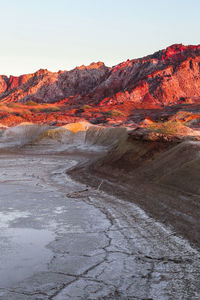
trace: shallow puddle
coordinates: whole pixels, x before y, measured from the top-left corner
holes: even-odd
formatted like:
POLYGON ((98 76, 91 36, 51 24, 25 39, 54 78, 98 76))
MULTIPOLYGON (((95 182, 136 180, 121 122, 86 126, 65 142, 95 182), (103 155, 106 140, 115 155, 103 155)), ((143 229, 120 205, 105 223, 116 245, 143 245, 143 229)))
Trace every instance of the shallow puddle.
POLYGON ((1 229, 0 236, 0 287, 10 287, 17 282, 22 280, 29 276, 40 271, 44 271, 47 267, 48 262, 52 256, 52 252, 46 247, 50 241, 54 240, 54 236, 52 232, 45 230, 40 230, 29 228, 9 228, 8 223, 21 215, 17 212, 12 212, 4 215, 1 212, 0 217, 0 225, 1 229))

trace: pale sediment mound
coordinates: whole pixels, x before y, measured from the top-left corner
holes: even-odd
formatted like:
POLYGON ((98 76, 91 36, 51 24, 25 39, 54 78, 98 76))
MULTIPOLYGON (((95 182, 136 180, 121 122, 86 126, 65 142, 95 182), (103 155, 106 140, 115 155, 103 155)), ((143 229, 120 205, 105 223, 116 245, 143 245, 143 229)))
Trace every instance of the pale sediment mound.
POLYGON ((60 144, 70 145, 76 147, 77 152, 79 148, 90 147, 95 146, 100 147, 109 148, 118 143, 119 141, 127 138, 127 130, 124 128, 117 128, 98 126, 85 122, 79 122, 77 123, 71 123, 61 127, 54 128, 50 128, 42 133, 39 137, 38 141, 41 141, 45 139, 49 139, 62 143, 60 144))
POLYGON ((1 148, 14 148, 15 146, 20 147, 22 147, 27 144, 31 142, 34 142, 41 134, 43 131, 47 130, 47 126, 42 126, 38 124, 34 124, 26 122, 18 125, 14 127, 10 127, 5 130, 1 136, 0 142, 1 146, 1 148))
MULTIPOLYGON (((27 126, 35 126, 36 125, 37 127, 37 124, 35 124, 31 122, 23 122, 14 127, 27 126)), ((40 124, 39 126, 41 126, 40 124)))
POLYGON ((42 147, 43 151, 48 151, 48 153, 52 151, 57 153, 65 151, 74 149, 76 152, 85 150, 86 151, 90 150, 93 151, 105 151, 113 147, 113 145, 118 144, 120 140, 127 140, 127 130, 124 128, 117 128, 96 126, 86 122, 71 123, 61 127, 56 127, 45 125, 34 124, 26 122, 27 123, 22 123, 15 127, 11 127, 1 133, 0 141, 0 145, 1 149, 9 148, 14 150, 16 146, 19 147, 24 147, 28 145, 34 145, 34 150, 38 149, 42 147))
POLYGON ((75 122, 77 123, 72 123, 62 126, 61 129, 67 129, 72 132, 76 133, 80 131, 84 131, 88 130, 91 126, 92 125, 88 122, 75 122))
POLYGON ((145 118, 140 122, 140 126, 146 126, 151 125, 155 123, 154 121, 147 117, 145 118))
POLYGON ((0 129, 7 129, 8 127, 0 123, 0 129))

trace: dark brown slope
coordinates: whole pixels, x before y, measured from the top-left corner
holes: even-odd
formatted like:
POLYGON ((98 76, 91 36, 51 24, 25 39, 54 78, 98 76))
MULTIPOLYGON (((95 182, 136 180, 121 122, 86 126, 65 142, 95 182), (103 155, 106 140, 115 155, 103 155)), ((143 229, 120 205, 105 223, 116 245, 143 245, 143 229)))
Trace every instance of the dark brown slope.
POLYGON ((139 136, 133 132, 128 135, 127 140, 123 139, 107 153, 103 155, 95 161, 90 160, 86 163, 77 166, 68 172, 75 179, 96 188, 100 185, 100 189, 125 200, 136 203, 150 215, 169 226, 175 230, 174 235, 177 233, 186 238, 195 246, 200 247, 200 189, 199 185, 200 175, 200 158, 199 154, 200 148, 200 143, 187 140, 183 138, 178 139, 174 136, 170 138, 165 134, 166 140, 161 135, 156 139, 150 134, 148 140, 145 135, 139 136))

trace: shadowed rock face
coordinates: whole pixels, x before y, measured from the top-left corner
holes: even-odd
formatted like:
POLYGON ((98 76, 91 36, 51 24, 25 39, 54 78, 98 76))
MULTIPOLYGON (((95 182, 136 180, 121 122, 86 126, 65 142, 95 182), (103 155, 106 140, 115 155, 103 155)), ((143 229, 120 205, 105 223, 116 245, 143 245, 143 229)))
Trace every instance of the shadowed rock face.
POLYGON ((197 103, 200 98, 200 46, 185 46, 181 45, 173 45, 165 49, 143 58, 126 61, 111 68, 107 67, 101 62, 93 63, 89 66, 82 66, 69 71, 51 72, 47 70, 40 70, 35 73, 14 77, 0 76, 0 100, 7 102, 16 101, 25 102, 29 100, 33 100, 39 102, 56 102, 62 100, 72 104, 78 104, 82 103, 86 104, 91 103, 98 105, 107 105, 128 103, 135 107, 143 105, 147 107, 152 105, 157 106, 164 105, 171 105, 179 103, 197 103))

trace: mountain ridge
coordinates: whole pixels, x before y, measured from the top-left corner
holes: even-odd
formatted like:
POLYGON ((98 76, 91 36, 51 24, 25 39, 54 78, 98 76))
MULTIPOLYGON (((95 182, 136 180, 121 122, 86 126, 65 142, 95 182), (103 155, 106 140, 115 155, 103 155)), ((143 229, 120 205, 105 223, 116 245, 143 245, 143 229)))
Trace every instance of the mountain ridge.
POLYGON ((194 46, 185 46, 181 44, 175 44, 163 50, 158 51, 151 55, 126 61, 112 67, 108 67, 102 62, 92 63, 88 66, 83 65, 75 68, 69 71, 52 72, 45 69, 41 69, 34 73, 8 77, 4 75, 0 75, 0 96, 1 102, 26 102, 31 100, 40 103, 45 102, 49 103, 61 101, 80 104, 81 103, 101 105, 131 102, 133 106, 143 104, 164 105, 168 105, 186 102, 190 103, 195 102, 200 95, 200 45, 194 46))

